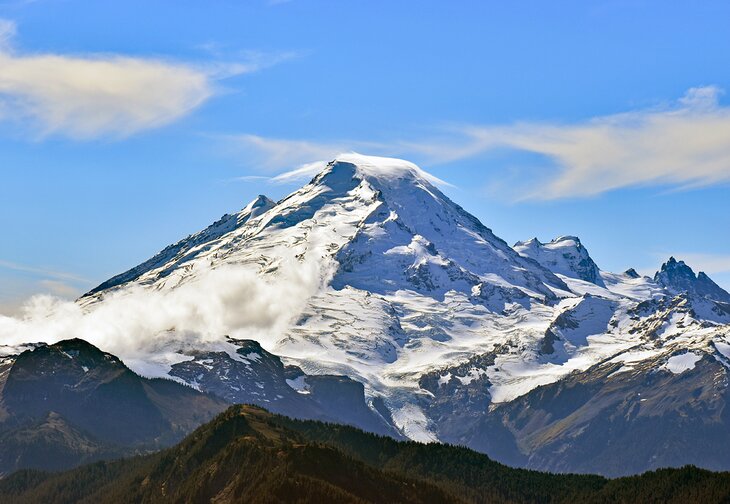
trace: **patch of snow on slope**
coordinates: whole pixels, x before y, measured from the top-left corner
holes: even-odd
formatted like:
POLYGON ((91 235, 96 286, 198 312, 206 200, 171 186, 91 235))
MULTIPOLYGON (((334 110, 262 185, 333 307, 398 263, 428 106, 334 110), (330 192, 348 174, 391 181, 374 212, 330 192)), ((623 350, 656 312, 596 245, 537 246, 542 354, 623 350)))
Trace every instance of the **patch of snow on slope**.
POLYGON ((725 358, 730 359, 730 346, 727 342, 721 341, 716 341, 715 340, 714 345, 716 348, 725 358))
POLYGON ((295 390, 301 394, 310 394, 309 386, 306 382, 306 375, 301 375, 293 379, 287 379, 285 380, 288 386, 295 390))
POLYGON ((685 371, 693 369, 698 361, 701 360, 702 356, 692 352, 688 352, 683 354, 673 356, 669 358, 664 367, 674 374, 680 374, 685 371))

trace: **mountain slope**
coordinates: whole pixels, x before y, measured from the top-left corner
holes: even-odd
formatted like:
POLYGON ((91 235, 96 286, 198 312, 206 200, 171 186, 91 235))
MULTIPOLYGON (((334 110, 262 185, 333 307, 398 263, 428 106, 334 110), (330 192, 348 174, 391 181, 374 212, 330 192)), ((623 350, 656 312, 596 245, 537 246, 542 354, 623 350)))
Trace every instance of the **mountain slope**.
POLYGON ((7 370, 0 396, 0 404, 5 416, 0 423, 0 474, 22 467, 61 469, 85 461, 170 445, 225 408, 228 404, 222 400, 170 381, 145 379, 132 372, 117 358, 96 348, 85 341, 76 339, 24 351, 13 359, 7 370))
POLYGON ((150 259, 139 265, 104 282, 83 296, 88 296, 138 279, 151 271, 155 270, 158 278, 163 278, 176 268, 183 266, 200 254, 208 250, 223 236, 239 228, 251 219, 266 211, 274 206, 274 202, 264 195, 260 195, 237 214, 227 214, 207 228, 167 247, 150 259))
POLYGON ((465 448, 398 442, 353 429, 315 422, 298 422, 249 406, 236 406, 197 430, 176 447, 149 456, 108 463, 98 463, 61 474, 22 472, 0 481, 0 497, 8 503, 39 502, 141 502, 359 502, 430 502, 633 502, 720 502, 730 497, 730 474, 715 474, 693 468, 662 471, 628 479, 610 481, 596 476, 553 475, 509 468, 465 448))
MULTIPOLYGON (((378 412, 386 411, 403 433, 423 439, 433 437, 419 417, 410 413, 420 409, 412 393, 425 362, 444 360, 470 353, 474 344, 490 349, 494 342, 475 339, 492 323, 481 315, 558 300, 556 293, 568 289, 564 282, 529 258, 523 258, 472 216, 441 193, 420 169, 404 161, 356 156, 335 161, 307 185, 244 224, 197 247, 202 251, 179 268, 175 258, 164 264, 131 270, 145 272, 124 284, 115 279, 113 291, 142 287, 160 292, 169 292, 204 279, 210 271, 230 267, 253 271, 268 281, 290 283, 287 270, 313 270, 318 279, 302 307, 297 307, 285 332, 259 335, 261 345, 311 374, 345 375, 364 383, 369 402, 378 412), (440 313, 464 303, 469 308, 459 319, 440 313), (424 316, 424 310, 435 312, 431 317, 424 316)), ((96 308, 110 291, 101 286, 81 300, 90 311, 96 308)), ((231 328, 229 332, 250 339, 250 332, 231 328)), ((236 351, 221 344, 215 350, 236 351)))
MULTIPOLYGON (((545 244, 535 240, 518 244, 514 250, 437 188, 438 181, 407 161, 347 154, 328 164, 312 181, 277 203, 259 197, 245 210, 164 250, 151 260, 99 286, 78 302, 88 320, 105 320, 106 313, 129 313, 130 308, 148 314, 128 330, 105 341, 121 342, 119 357, 146 376, 170 377, 234 401, 250 401, 284 413, 350 423, 372 431, 424 441, 438 440, 469 445, 506 462, 567 471, 597 471, 612 475, 621 460, 620 450, 604 452, 593 466, 579 454, 596 449, 582 433, 598 429, 604 416, 620 416, 643 385, 660 376, 666 390, 682 390, 673 400, 658 390, 656 399, 672 405, 657 416, 656 430, 674 433, 661 447, 644 445, 632 472, 656 467, 656 459, 672 465, 703 463, 682 448, 698 437, 674 427, 675 417, 700 419, 718 405, 711 397, 725 397, 730 359, 730 308, 722 291, 704 274, 690 276, 671 260, 654 279, 631 272, 616 274, 601 270, 577 237, 565 236, 545 244), (567 411, 581 411, 562 420, 559 429, 549 417, 532 423, 513 416, 511 406, 541 404, 546 388, 571 389, 577 375, 590 389, 609 364, 620 364, 606 388, 621 379, 625 400, 594 403, 581 394, 567 394, 567 411), (695 397, 685 387, 695 386, 682 371, 713 362, 711 389, 695 397)), ((630 414, 616 439, 626 443, 641 431, 642 415, 630 414)), ((730 445, 725 417, 719 416, 719 438, 702 428, 702 442, 730 445)), ((708 464, 724 464, 724 459, 706 460, 708 464)))

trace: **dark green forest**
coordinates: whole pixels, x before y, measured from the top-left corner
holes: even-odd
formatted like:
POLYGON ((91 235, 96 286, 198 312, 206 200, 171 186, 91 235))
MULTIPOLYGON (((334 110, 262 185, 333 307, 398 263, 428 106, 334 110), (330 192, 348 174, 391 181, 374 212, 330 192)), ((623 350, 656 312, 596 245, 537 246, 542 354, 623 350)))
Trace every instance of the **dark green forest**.
POLYGON ((176 446, 154 454, 119 460, 94 463, 61 473, 20 471, 0 480, 0 502, 7 503, 222 503, 237 502, 260 503, 288 502, 417 503, 459 502, 474 503, 705 503, 730 502, 730 473, 715 473, 692 467, 659 470, 638 476, 611 480, 593 475, 561 475, 511 468, 493 461, 484 455, 462 447, 397 441, 349 427, 312 421, 300 421, 273 414, 255 406, 234 406, 194 432, 176 446))

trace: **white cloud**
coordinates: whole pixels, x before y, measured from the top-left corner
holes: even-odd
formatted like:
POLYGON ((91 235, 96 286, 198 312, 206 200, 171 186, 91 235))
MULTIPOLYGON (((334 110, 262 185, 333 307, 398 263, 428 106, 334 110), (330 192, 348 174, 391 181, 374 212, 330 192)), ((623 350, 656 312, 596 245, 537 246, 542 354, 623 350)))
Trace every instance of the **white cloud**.
POLYGON ((730 108, 719 105, 720 88, 711 86, 691 88, 675 103, 667 106, 599 117, 572 124, 526 122, 503 126, 461 126, 441 129, 439 137, 413 140, 397 139, 387 143, 356 141, 330 143, 266 138, 250 135, 234 137, 245 150, 246 154, 267 170, 288 169, 318 160, 331 159, 336 153, 350 150, 413 159, 427 166, 475 158, 499 149, 509 149, 537 154, 549 162, 527 167, 530 172, 520 173, 509 189, 515 199, 557 199, 569 197, 588 197, 625 187, 658 186, 683 189, 730 182, 730 108))
POLYGON ((577 124, 524 123, 503 127, 466 127, 460 131, 467 138, 460 143, 433 148, 444 157, 455 159, 474 156, 492 150, 505 147, 543 155, 555 164, 555 169, 546 169, 535 177, 537 183, 524 187, 522 197, 536 199, 551 199, 592 196, 619 188, 656 185, 683 188, 697 187, 730 182, 730 109, 719 105, 720 89, 711 86, 690 89, 674 106, 599 117, 577 124))
POLYGON ((275 275, 263 279, 254 268, 243 265, 230 265, 215 269, 199 269, 197 277, 172 289, 162 291, 135 285, 104 294, 104 302, 86 306, 47 295, 34 296, 20 308, 15 316, 0 316, 0 344, 11 345, 36 341, 52 342, 78 337, 119 356, 133 368, 148 375, 164 374, 164 366, 156 368, 142 365, 144 360, 159 353, 172 353, 191 345, 201 348, 221 349, 225 335, 255 340, 270 348, 282 337, 292 320, 298 317, 312 294, 318 290, 323 280, 319 263, 313 260, 302 262, 292 254, 283 258, 275 275))
POLYGON ((143 130, 162 126, 174 122, 202 104, 216 93, 216 79, 252 72, 281 60, 276 54, 268 62, 259 54, 243 63, 215 63, 204 66, 147 58, 107 55, 24 54, 11 46, 16 24, 6 20, 0 20, 0 120, 12 121, 28 124, 40 135, 61 134, 77 139, 86 139, 103 136, 127 136, 143 130))
POLYGON ((241 156, 248 160, 248 163, 257 169, 268 172, 279 172, 283 170, 290 170, 294 167, 302 167, 310 163, 333 160, 339 153, 357 150, 375 151, 379 153, 392 153, 393 147, 374 142, 354 141, 344 141, 318 142, 306 140, 271 138, 248 134, 225 136, 224 139, 233 148, 236 155, 241 156))

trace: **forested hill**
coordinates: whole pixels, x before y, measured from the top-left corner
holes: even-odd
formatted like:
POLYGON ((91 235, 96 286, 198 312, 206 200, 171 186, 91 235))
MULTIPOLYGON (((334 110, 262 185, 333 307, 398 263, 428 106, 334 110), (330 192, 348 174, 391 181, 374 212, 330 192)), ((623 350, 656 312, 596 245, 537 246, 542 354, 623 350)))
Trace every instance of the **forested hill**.
POLYGON ((297 421, 251 406, 234 406, 190 435, 175 447, 150 455, 110 462, 99 462, 61 473, 19 471, 0 481, 0 502, 9 503, 182 503, 348 502, 417 503, 458 502, 560 503, 593 502, 711 503, 730 501, 730 473, 713 473, 692 467, 662 470, 633 477, 610 480, 591 475, 556 475, 507 467, 469 449, 444 445, 397 441, 348 427, 311 421, 297 421))

